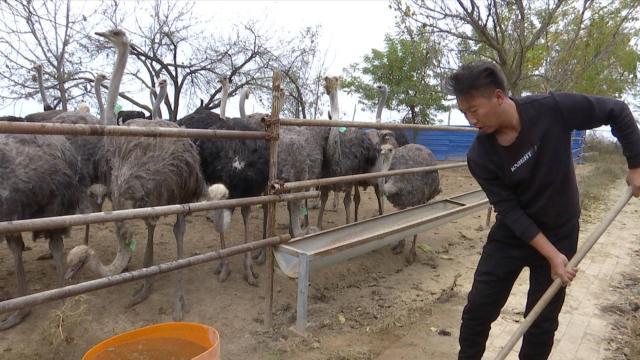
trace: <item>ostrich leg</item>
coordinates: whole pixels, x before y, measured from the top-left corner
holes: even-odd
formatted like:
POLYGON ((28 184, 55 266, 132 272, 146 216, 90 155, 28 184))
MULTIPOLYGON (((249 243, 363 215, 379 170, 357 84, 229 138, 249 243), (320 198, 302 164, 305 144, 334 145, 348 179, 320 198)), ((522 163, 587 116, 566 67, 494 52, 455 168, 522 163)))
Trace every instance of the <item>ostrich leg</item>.
POLYGON ((343 200, 346 216, 346 224, 350 224, 350 207, 352 200, 351 196, 352 192, 352 188, 349 188, 345 193, 343 200))
POLYGON ((59 279, 59 283, 60 287, 64 286, 64 267, 63 246, 63 242, 62 235, 58 234, 54 235, 49 240, 49 249, 51 253, 55 263, 59 279))
POLYGON ((374 190, 377 198, 378 204, 379 215, 383 215, 384 213, 384 199, 380 189, 382 188, 377 184, 375 185, 374 186, 374 190))
MULTIPOLYGON (((173 317, 174 321, 181 321, 183 318, 183 311, 186 307, 184 296, 183 281, 183 270, 178 270, 176 273, 176 296, 173 317)), ((183 257, 183 244, 185 229, 185 216, 182 214, 177 214, 176 218, 176 222, 174 225, 173 230, 176 241, 177 249, 177 260, 182 259, 183 257)))
POLYGON ((413 264, 415 261, 417 256, 416 251, 416 244, 417 236, 419 235, 415 234, 413 238, 412 245, 409 251, 406 256, 405 261, 406 259, 407 264, 413 264))
MULTIPOLYGON (((218 275, 218 278, 219 282, 224 282, 228 278, 230 274, 230 270, 228 260, 226 257, 222 257, 224 258, 221 258, 217 268, 215 270, 214 268, 214 273, 218 275)), ((219 232, 220 236, 221 250, 226 248, 226 246, 224 236, 224 232, 219 232)))
POLYGON ((321 188, 321 192, 320 201, 321 201, 320 206, 317 222, 317 226, 321 231, 322 227, 323 217, 323 213, 324 213, 327 200, 328 200, 329 190, 325 188, 321 188))
POLYGON ((361 200, 360 193, 358 186, 356 186, 358 185, 354 186, 354 194, 353 198, 354 204, 354 222, 357 222, 358 220, 358 215, 359 205, 361 200))
POLYGON ((85 232, 83 244, 87 246, 88 246, 89 237, 90 229, 90 224, 87 224, 85 227, 85 232))
POLYGON ((304 235, 305 233, 302 228, 300 221, 300 212, 301 204, 300 200, 294 200, 290 202, 289 214, 290 212, 290 221, 291 233, 292 237, 299 237, 304 235))
MULTIPOLYGON (((252 258, 250 252, 246 252, 244 255, 244 263, 245 279, 249 285, 253 286, 257 286, 257 274, 254 272, 252 258)), ((245 206, 241 208, 241 213, 243 218, 244 228, 244 243, 246 244, 250 241, 249 236, 249 222, 251 210, 251 206, 245 206)))
MULTIPOLYGON (((9 249, 12 251, 15 263, 18 291, 18 296, 22 296, 27 295, 27 290, 25 274, 23 265, 22 254, 24 247, 24 245, 21 234, 15 234, 13 235, 6 235, 6 238, 9 249)), ((22 322, 30 313, 30 309, 26 308, 18 310, 10 315, 4 320, 0 322, 0 331, 8 329, 22 322)))
MULTIPOLYGON (((256 264, 261 265, 265 263, 266 261, 266 248, 262 248, 257 251, 257 252, 253 254, 253 259, 255 263, 256 264)), ((263 216, 263 234, 262 238, 264 239, 267 238, 267 208, 266 204, 262 204, 263 216)))
MULTIPOLYGON (((144 268, 150 267, 153 263, 153 251, 154 233, 158 218, 151 218, 146 220, 145 221, 148 232, 148 236, 145 251, 143 265, 144 268)), ((151 278, 148 277, 143 280, 143 285, 136 291, 134 293, 128 305, 130 307, 135 305, 145 300, 149 296, 151 288, 151 278)))
POLYGON ((333 211, 337 211, 339 199, 339 192, 335 191, 334 192, 334 196, 331 209, 329 210, 333 211))
POLYGON ((392 252, 397 255, 403 252, 405 244, 405 240, 403 239, 396 244, 396 245, 391 248, 392 252))

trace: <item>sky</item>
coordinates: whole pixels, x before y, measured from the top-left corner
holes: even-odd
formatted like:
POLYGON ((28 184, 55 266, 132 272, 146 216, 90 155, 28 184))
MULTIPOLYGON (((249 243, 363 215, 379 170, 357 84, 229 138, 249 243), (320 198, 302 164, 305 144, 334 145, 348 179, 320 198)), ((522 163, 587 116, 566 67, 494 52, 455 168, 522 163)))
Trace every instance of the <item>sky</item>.
MULTIPOLYGON (((241 1, 197 1, 194 9, 206 21, 208 17, 215 22, 215 29, 224 29, 235 23, 242 23, 252 20, 258 20, 276 33, 294 33, 306 26, 321 25, 319 48, 326 53, 327 76, 340 75, 345 67, 360 60, 374 48, 383 49, 385 34, 394 32, 395 14, 390 8, 387 0, 349 1, 328 0, 318 1, 305 0, 275 1, 241 1)), ((362 111, 357 105, 357 97, 341 93, 339 99, 343 119, 350 120, 353 116, 356 121, 374 121, 374 113, 362 111)), ((24 101, 14 108, 0 108, 0 114, 24 115, 41 110, 41 104, 37 101, 24 101)), ((463 115, 455 108, 449 113, 443 113, 439 117, 444 125, 449 119, 451 125, 469 125, 463 115)), ((239 116, 237 97, 230 99, 227 108, 228 116, 239 116)), ((247 112, 270 112, 250 99, 247 103, 247 112)), ((386 109, 382 116, 383 121, 398 120, 402 114, 386 109)), ((74 1, 73 6, 92 7, 92 2, 74 1)), ((126 101, 120 101, 126 111, 136 109, 126 101)), ((188 113, 190 109, 183 109, 184 114, 188 113)), ((147 98, 146 94, 139 98, 147 98)))
MULTIPOLYGON (((344 69, 351 64, 359 61, 374 48, 383 49, 385 34, 393 32, 395 23, 394 14, 386 0, 366 1, 309 1, 304 1, 197 1, 194 9, 206 21, 208 16, 215 21, 215 29, 223 29, 234 23, 240 23, 257 19, 275 32, 284 34, 296 32, 306 26, 321 25, 319 49, 326 53, 327 76, 341 75, 344 69)), ((339 98, 340 108, 344 119, 349 120, 353 118, 357 121, 373 121, 375 113, 362 111, 357 104, 358 98, 342 93, 339 98)), ((41 110, 41 103, 36 99, 21 102, 15 106, 0 108, 0 114, 24 115, 41 110)), ((229 116, 239 116, 237 97, 229 100, 227 111, 229 116)), ((250 99, 247 103, 247 112, 269 111, 250 99)), ((383 121, 397 120, 401 117, 400 113, 392 112, 387 109, 383 114, 383 121)), ((466 124, 466 120, 455 109, 452 113, 452 124, 466 124)), ((74 1, 71 6, 85 8, 93 6, 91 2, 74 1)), ((134 106, 121 99, 124 110, 135 110, 134 106)), ((136 98, 145 99, 149 96, 146 93, 136 98)), ((442 114, 442 119, 446 123, 448 114, 442 114)), ((188 113, 189 109, 183 109, 184 113, 188 113)))

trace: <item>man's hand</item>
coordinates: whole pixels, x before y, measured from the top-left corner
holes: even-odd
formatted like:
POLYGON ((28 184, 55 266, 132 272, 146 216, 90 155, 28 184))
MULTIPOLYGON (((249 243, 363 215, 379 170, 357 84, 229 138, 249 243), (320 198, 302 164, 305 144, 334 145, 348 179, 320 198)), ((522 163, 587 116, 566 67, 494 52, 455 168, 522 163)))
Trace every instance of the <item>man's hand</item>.
POLYGON ((539 232, 530 243, 538 252, 546 258, 550 265, 551 275, 552 279, 560 278, 564 286, 567 286, 574 278, 578 270, 576 268, 566 269, 566 265, 568 264, 568 260, 566 256, 559 251, 557 249, 546 237, 542 232, 539 232))
POLYGON ((638 197, 640 197, 640 168, 636 168, 634 169, 629 169, 629 171, 626 180, 628 185, 632 187, 632 192, 633 196, 638 197))
POLYGON ((578 269, 574 268, 570 269, 567 269, 568 260, 565 255, 557 251, 556 252, 558 253, 547 258, 549 262, 551 270, 551 276, 554 280, 560 278, 564 286, 567 286, 575 277, 577 273, 578 269))

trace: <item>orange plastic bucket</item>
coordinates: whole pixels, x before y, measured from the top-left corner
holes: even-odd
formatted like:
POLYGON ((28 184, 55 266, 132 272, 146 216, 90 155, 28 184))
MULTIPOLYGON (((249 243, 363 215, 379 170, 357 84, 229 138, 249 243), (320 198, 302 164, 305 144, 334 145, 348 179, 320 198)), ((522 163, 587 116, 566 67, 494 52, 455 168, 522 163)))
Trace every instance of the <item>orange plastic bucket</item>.
POLYGON ((219 334, 214 328, 197 323, 179 322, 171 322, 152 325, 120 334, 101 342, 93 347, 83 356, 82 360, 107 360, 116 359, 120 360, 139 359, 159 360, 164 359, 207 360, 220 360, 219 334))

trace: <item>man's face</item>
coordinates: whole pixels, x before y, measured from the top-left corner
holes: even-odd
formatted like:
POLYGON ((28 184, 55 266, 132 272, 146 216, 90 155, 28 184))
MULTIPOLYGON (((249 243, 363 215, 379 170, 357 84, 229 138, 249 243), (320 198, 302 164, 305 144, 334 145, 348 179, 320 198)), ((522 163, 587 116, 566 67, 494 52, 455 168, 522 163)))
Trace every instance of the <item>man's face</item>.
POLYGON ((469 123, 480 131, 486 134, 494 133, 498 126, 498 109, 501 104, 499 90, 496 90, 492 95, 475 93, 457 98, 458 107, 465 116, 469 123))

